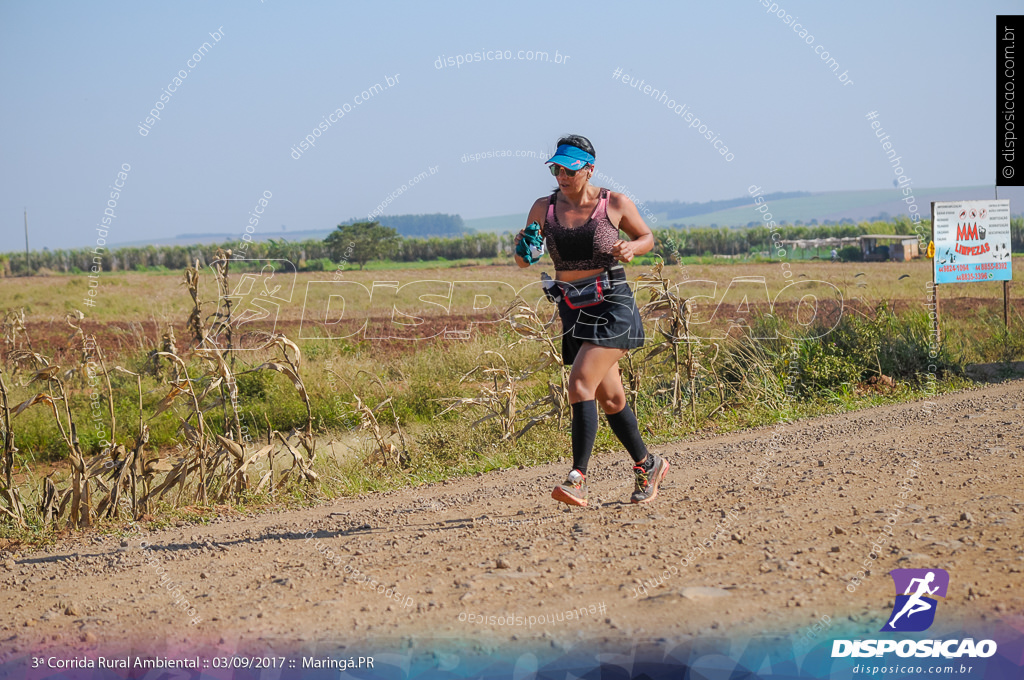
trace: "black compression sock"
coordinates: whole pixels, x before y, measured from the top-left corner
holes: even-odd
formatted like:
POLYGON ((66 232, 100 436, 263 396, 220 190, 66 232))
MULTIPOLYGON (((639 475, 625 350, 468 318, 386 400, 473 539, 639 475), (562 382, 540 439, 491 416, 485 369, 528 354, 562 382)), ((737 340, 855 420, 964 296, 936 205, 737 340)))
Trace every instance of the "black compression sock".
POLYGON ((573 458, 573 468, 585 475, 596 436, 598 425, 598 413, 595 399, 572 404, 572 422, 571 426, 573 458))
POLYGON ((649 458, 647 449, 638 430, 638 423, 628 403, 620 412, 613 414, 605 414, 612 430, 631 456, 635 464, 640 464, 641 460, 645 462, 644 469, 649 469, 652 462, 649 458))

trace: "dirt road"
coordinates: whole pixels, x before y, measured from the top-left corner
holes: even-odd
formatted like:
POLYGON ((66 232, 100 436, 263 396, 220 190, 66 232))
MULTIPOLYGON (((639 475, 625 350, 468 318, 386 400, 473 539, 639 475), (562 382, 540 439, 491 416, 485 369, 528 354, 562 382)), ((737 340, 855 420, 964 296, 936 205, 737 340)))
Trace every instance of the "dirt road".
POLYGON ((183 643, 228 646, 252 639, 296 648, 316 642, 397 644, 422 649, 425 640, 474 641, 487 645, 602 643, 764 633, 800 635, 816 624, 877 632, 894 598, 888 571, 899 567, 940 567, 950 572, 950 588, 933 631, 976 620, 1020 619, 1024 608, 1020 571, 1024 570, 1022 381, 937 398, 930 409, 919 401, 656 448, 673 465, 657 501, 644 507, 628 504, 632 481, 625 453, 598 455, 591 464, 589 509, 567 509, 548 497, 567 470, 567 463, 500 472, 392 493, 351 498, 319 507, 152 531, 124 542, 118 537, 81 536, 36 553, 0 557, 0 605, 4 653, 48 647, 70 650, 97 645, 172 648, 183 643), (853 581, 866 560, 868 573, 853 581))

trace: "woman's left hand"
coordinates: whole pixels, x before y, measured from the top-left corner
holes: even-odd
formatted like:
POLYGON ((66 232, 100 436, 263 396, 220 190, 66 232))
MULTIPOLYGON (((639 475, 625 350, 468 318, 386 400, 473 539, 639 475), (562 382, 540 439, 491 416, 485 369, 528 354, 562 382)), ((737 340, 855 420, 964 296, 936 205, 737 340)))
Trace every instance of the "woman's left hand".
POLYGON ((620 262, 629 263, 635 256, 632 243, 629 241, 617 240, 613 246, 611 251, 612 255, 618 259, 620 262))

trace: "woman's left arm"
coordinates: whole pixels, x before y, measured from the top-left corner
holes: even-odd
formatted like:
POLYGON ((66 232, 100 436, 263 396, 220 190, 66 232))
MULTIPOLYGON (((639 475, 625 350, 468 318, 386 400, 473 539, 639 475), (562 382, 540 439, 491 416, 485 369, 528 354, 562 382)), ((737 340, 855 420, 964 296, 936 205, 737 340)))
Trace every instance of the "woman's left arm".
POLYGON ((621 262, 630 262, 635 256, 645 254, 654 248, 655 243, 653 234, 640 215, 635 205, 628 197, 616 192, 610 192, 609 199, 609 218, 614 222, 614 215, 620 215, 618 228, 630 237, 631 241, 617 240, 611 253, 621 262))

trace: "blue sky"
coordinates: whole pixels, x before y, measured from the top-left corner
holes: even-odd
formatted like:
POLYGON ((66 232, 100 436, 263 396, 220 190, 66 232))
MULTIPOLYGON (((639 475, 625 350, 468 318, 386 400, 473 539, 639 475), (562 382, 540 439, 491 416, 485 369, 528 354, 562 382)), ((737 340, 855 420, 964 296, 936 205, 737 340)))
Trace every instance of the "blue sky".
POLYGON ((757 0, 697 3, 294 2, 249 0, 242 2, 0 3, 0 158, 0 252, 23 249, 22 208, 28 207, 33 248, 91 246, 121 164, 130 165, 108 232, 109 244, 194 232, 242 233, 261 194, 270 193, 258 231, 326 229, 347 218, 367 215, 394 192, 387 214, 445 212, 472 218, 523 212, 554 185, 538 157, 498 157, 462 163, 463 155, 497 150, 548 153, 561 133, 588 135, 597 149, 597 169, 645 200, 699 201, 737 197, 755 183, 769 192, 890 188, 893 176, 864 115, 875 110, 916 187, 986 185, 994 181, 995 15, 1016 13, 1019 2, 778 2, 815 37, 811 46, 757 0), (615 69, 666 92, 702 120, 734 156, 730 162, 667 105, 611 76, 615 69), (495 50, 522 57, 435 68, 438 58, 495 50), (144 137, 138 128, 180 69, 187 73, 144 137), (328 114, 347 104, 349 109, 295 160, 292 151, 328 114), (844 86, 814 51, 819 44, 853 83, 844 86), (394 84, 355 104, 357 94, 397 76, 394 84), (212 45, 189 72, 188 62, 204 41, 212 45), (548 52, 550 61, 526 60, 527 51, 548 52), (219 43, 209 36, 224 27, 219 43))

